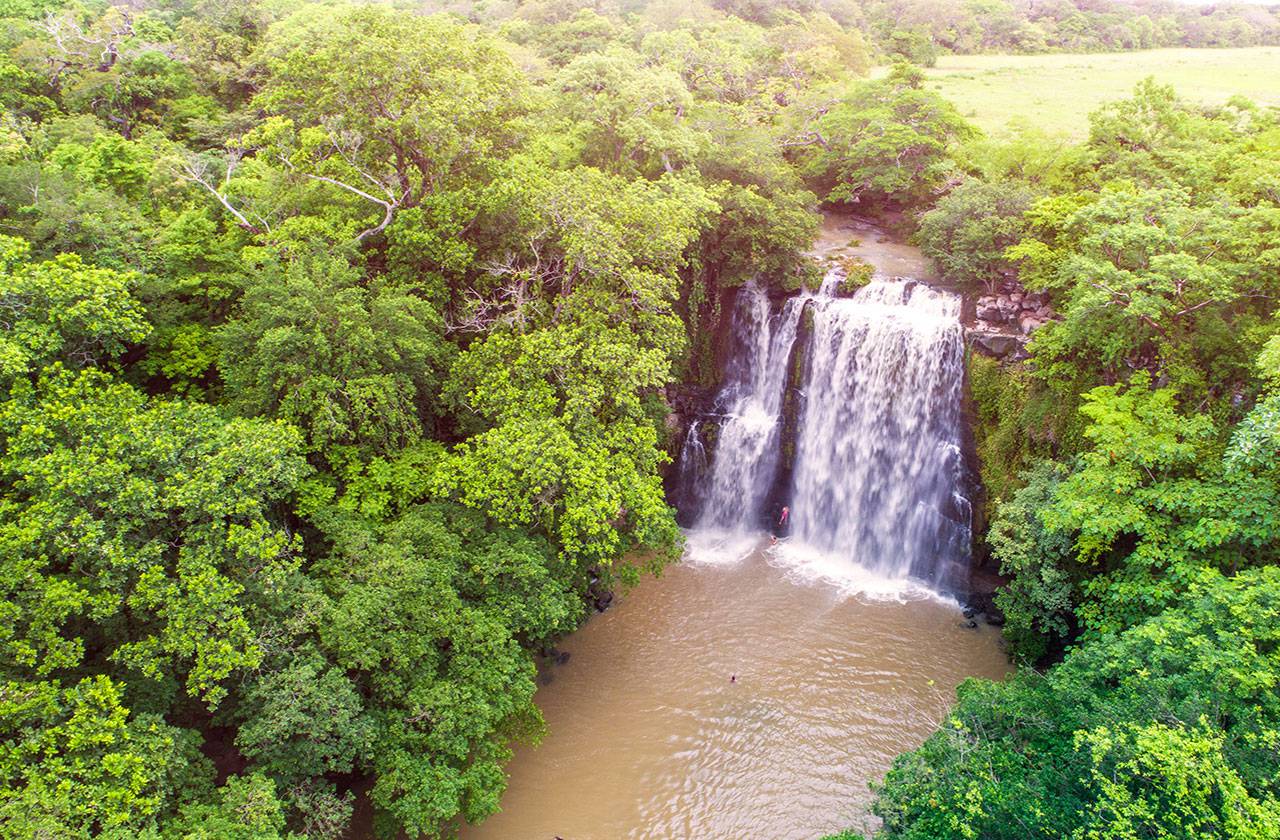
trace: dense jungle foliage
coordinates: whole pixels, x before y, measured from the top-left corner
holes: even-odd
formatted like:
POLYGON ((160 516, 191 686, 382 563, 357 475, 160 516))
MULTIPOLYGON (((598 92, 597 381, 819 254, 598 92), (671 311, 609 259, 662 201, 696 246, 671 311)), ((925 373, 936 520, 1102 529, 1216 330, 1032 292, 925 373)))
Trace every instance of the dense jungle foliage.
POLYGON ((979 442, 994 513, 990 542, 1011 583, 1001 596, 1011 651, 1030 664, 1073 650, 1045 676, 1029 670, 1005 686, 971 684, 938 735, 892 770, 879 801, 886 837, 1275 837, 1280 779, 1276 551, 1280 514, 1280 347, 1274 320, 1280 261, 1280 119, 1244 101, 1204 110, 1153 84, 1095 115, 1090 142, 1077 148, 1029 131, 1011 138, 981 138, 897 56, 926 62, 935 52, 1276 43, 1280 25, 1266 8, 1167 4, 854 2, 584 4, 551 0, 434 8, 233 0, 115 5, 3 0, 0 104, 0 836, 16 838, 338 838, 366 788, 381 835, 444 835, 497 809, 511 742, 540 737, 533 654, 582 622, 592 595, 678 557, 681 540, 660 482, 669 454, 668 387, 715 382, 715 330, 726 291, 751 278, 793 290, 815 271, 805 256, 821 200, 855 205, 917 235, 953 279, 977 288, 1013 278, 1049 294, 1059 317, 1036 333, 1025 365, 973 359, 979 442))
POLYGON ((878 789, 879 838, 1077 838, 1081 840, 1280 837, 1280 403, 1280 114, 1238 99, 1215 109, 1180 102, 1171 90, 1147 81, 1132 96, 1093 113, 1088 142, 1071 147, 1029 130, 1000 142, 980 139, 955 152, 965 176, 920 217, 919 240, 947 275, 981 294, 1013 285, 1048 295, 1057 315, 1033 333, 1023 363, 1007 364, 974 355, 970 367, 979 453, 993 517, 985 540, 1009 583, 996 594, 1009 651, 1026 666, 1005 685, 972 680, 961 687, 958 705, 921 749, 900 757, 878 789))

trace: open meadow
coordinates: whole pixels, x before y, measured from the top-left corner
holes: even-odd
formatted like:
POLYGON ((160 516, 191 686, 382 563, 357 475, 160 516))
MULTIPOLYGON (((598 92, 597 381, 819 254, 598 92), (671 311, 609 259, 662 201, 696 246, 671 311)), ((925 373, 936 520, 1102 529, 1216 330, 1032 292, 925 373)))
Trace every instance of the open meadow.
POLYGON ((1082 139, 1088 132, 1087 114, 1103 102, 1128 96, 1136 83, 1149 76, 1171 85, 1184 97, 1208 103, 1222 103, 1238 94, 1260 103, 1280 106, 1280 47, 1225 49, 1165 49, 1126 53, 1017 55, 952 55, 939 57, 937 66, 928 70, 929 86, 955 103, 964 116, 989 133, 1005 129, 1012 120, 1022 120, 1047 131, 1082 139))

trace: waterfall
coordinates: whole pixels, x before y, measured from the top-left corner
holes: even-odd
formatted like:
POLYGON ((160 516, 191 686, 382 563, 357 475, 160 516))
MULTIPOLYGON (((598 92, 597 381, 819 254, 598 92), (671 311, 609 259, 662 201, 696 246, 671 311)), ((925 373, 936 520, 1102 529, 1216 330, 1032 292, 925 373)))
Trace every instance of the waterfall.
POLYGON ((766 499, 780 468, 779 445, 789 356, 804 312, 802 376, 792 384, 803 397, 795 424, 793 465, 779 502, 790 505, 791 531, 775 551, 779 560, 822 570, 822 576, 872 577, 890 581, 916 581, 945 590, 961 584, 968 565, 971 509, 964 492, 966 472, 961 447, 963 343, 958 297, 907 279, 877 279, 848 299, 832 296, 838 277, 830 275, 817 295, 801 294, 772 316, 763 293, 744 288, 733 326, 742 332, 722 395, 728 408, 713 455, 697 529, 758 530, 766 499))
POLYGON ((702 508, 702 491, 710 462, 710 457, 703 439, 702 420, 693 420, 686 431, 679 455, 676 460, 677 471, 673 489, 673 503, 680 514, 680 520, 683 524, 688 520, 695 521, 702 508))
POLYGON ((858 291, 852 299, 819 298, 816 302, 806 390, 808 398, 799 429, 791 507, 795 541, 827 554, 836 554, 863 568, 893 579, 912 577, 937 585, 948 585, 967 558, 970 534, 970 505, 962 493, 964 474, 960 433, 961 390, 963 378, 963 338, 957 297, 908 281, 877 281, 858 291))
POLYGON ((763 525, 764 508, 772 487, 779 458, 782 400, 790 353, 795 340, 804 300, 791 299, 774 315, 767 295, 752 283, 741 288, 733 318, 733 343, 724 386, 716 400, 718 425, 713 469, 705 486, 698 527, 724 531, 757 529, 763 525))

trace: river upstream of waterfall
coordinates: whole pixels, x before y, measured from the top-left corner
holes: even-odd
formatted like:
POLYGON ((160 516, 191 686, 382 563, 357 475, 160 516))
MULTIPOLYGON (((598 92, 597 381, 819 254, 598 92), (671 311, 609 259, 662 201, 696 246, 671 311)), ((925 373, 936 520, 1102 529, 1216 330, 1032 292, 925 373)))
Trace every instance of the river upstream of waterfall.
POLYGON ((463 832, 464 840, 605 840, 660 838, 807 840, 847 828, 874 829, 869 783, 881 777, 897 754, 920 744, 945 716, 959 682, 970 676, 1001 678, 1010 670, 993 627, 969 627, 955 601, 944 594, 966 569, 969 527, 959 429, 963 344, 956 298, 910 279, 928 276, 918 254, 850 218, 829 217, 814 255, 843 250, 873 263, 878 278, 851 298, 834 296, 837 273, 822 288, 779 302, 750 286, 739 292, 730 365, 714 410, 691 433, 682 465, 696 496, 685 561, 646 581, 561 644, 568 660, 544 666, 537 698, 550 732, 540 746, 517 748, 501 813, 463 832))

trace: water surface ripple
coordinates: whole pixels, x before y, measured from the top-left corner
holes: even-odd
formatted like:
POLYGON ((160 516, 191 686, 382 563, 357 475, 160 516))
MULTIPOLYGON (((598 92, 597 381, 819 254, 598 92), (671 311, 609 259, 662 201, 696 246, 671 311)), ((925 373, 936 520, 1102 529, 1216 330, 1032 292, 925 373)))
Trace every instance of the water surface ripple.
POLYGON ((967 629, 955 604, 903 590, 899 597, 863 598, 822 582, 797 579, 763 540, 747 557, 731 562, 687 562, 643 583, 609 612, 595 617, 560 647, 572 655, 567 664, 551 667, 537 697, 551 731, 540 747, 517 749, 501 814, 463 832, 465 840, 606 840, 662 838, 805 840, 847 827, 871 828, 869 782, 881 776, 896 754, 919 744, 944 716, 958 682, 969 676, 1002 677, 1009 669, 993 628, 967 629))

